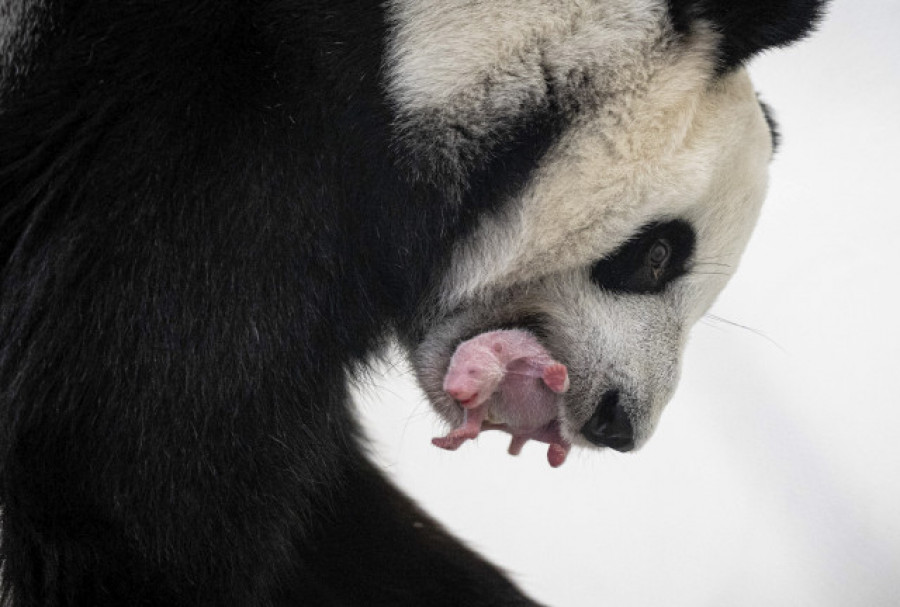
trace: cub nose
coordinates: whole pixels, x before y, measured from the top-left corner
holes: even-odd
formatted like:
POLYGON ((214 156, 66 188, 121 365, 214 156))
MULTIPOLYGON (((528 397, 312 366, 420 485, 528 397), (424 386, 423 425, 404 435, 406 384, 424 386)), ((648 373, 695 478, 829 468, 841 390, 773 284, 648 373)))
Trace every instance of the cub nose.
POLYGON ((592 416, 581 429, 582 435, 591 442, 597 445, 609 447, 621 452, 626 452, 634 449, 634 432, 633 427, 624 409, 621 404, 618 390, 608 390, 602 397, 592 416))

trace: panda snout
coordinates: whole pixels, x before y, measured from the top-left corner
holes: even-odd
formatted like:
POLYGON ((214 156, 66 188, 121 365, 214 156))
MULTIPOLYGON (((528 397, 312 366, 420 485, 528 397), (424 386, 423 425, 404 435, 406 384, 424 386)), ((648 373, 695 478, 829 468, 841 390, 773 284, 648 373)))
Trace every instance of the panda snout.
POLYGON ((621 402, 619 390, 611 389, 603 394, 600 401, 591 417, 581 429, 581 433, 587 440, 596 445, 608 447, 621 452, 631 451, 635 447, 634 428, 621 402))

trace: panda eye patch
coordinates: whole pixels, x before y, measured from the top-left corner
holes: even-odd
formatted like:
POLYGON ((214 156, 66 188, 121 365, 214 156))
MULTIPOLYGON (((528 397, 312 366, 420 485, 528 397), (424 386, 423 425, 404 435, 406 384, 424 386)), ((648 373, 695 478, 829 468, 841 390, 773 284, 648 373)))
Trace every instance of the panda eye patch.
POLYGON ((689 261, 695 246, 695 234, 691 225, 681 219, 646 225, 608 256, 596 262, 591 269, 591 279, 599 287, 609 291, 629 293, 656 293, 662 291, 668 283, 687 272, 689 261))

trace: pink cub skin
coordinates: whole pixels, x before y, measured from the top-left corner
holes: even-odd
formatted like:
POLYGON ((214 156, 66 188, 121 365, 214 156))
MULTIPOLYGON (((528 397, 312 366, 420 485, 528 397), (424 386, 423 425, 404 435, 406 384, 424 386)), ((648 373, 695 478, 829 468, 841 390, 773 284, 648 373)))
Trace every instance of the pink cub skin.
POLYGON ((506 431, 512 435, 508 453, 516 456, 528 440, 533 439, 550 444, 547 455, 550 466, 557 467, 564 462, 571 446, 560 434, 557 416, 560 395, 569 389, 569 380, 566 367, 552 358, 531 333, 523 330, 497 330, 481 334, 459 345, 452 357, 442 385, 446 393, 459 402, 465 413, 464 422, 445 436, 432 439, 433 444, 444 449, 455 450, 467 440, 476 438, 482 430, 495 429, 506 431))

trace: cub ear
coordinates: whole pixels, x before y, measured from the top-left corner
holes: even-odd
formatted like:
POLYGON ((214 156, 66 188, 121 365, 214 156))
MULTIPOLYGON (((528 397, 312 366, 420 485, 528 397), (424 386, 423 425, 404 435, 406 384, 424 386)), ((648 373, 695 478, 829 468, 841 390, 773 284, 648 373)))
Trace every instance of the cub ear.
POLYGON ((706 22, 722 35, 719 47, 719 70, 724 72, 738 66, 754 55, 767 48, 785 46, 803 38, 811 32, 823 14, 827 0, 667 0, 670 17, 676 31, 682 34, 688 34, 699 19, 706 22))

